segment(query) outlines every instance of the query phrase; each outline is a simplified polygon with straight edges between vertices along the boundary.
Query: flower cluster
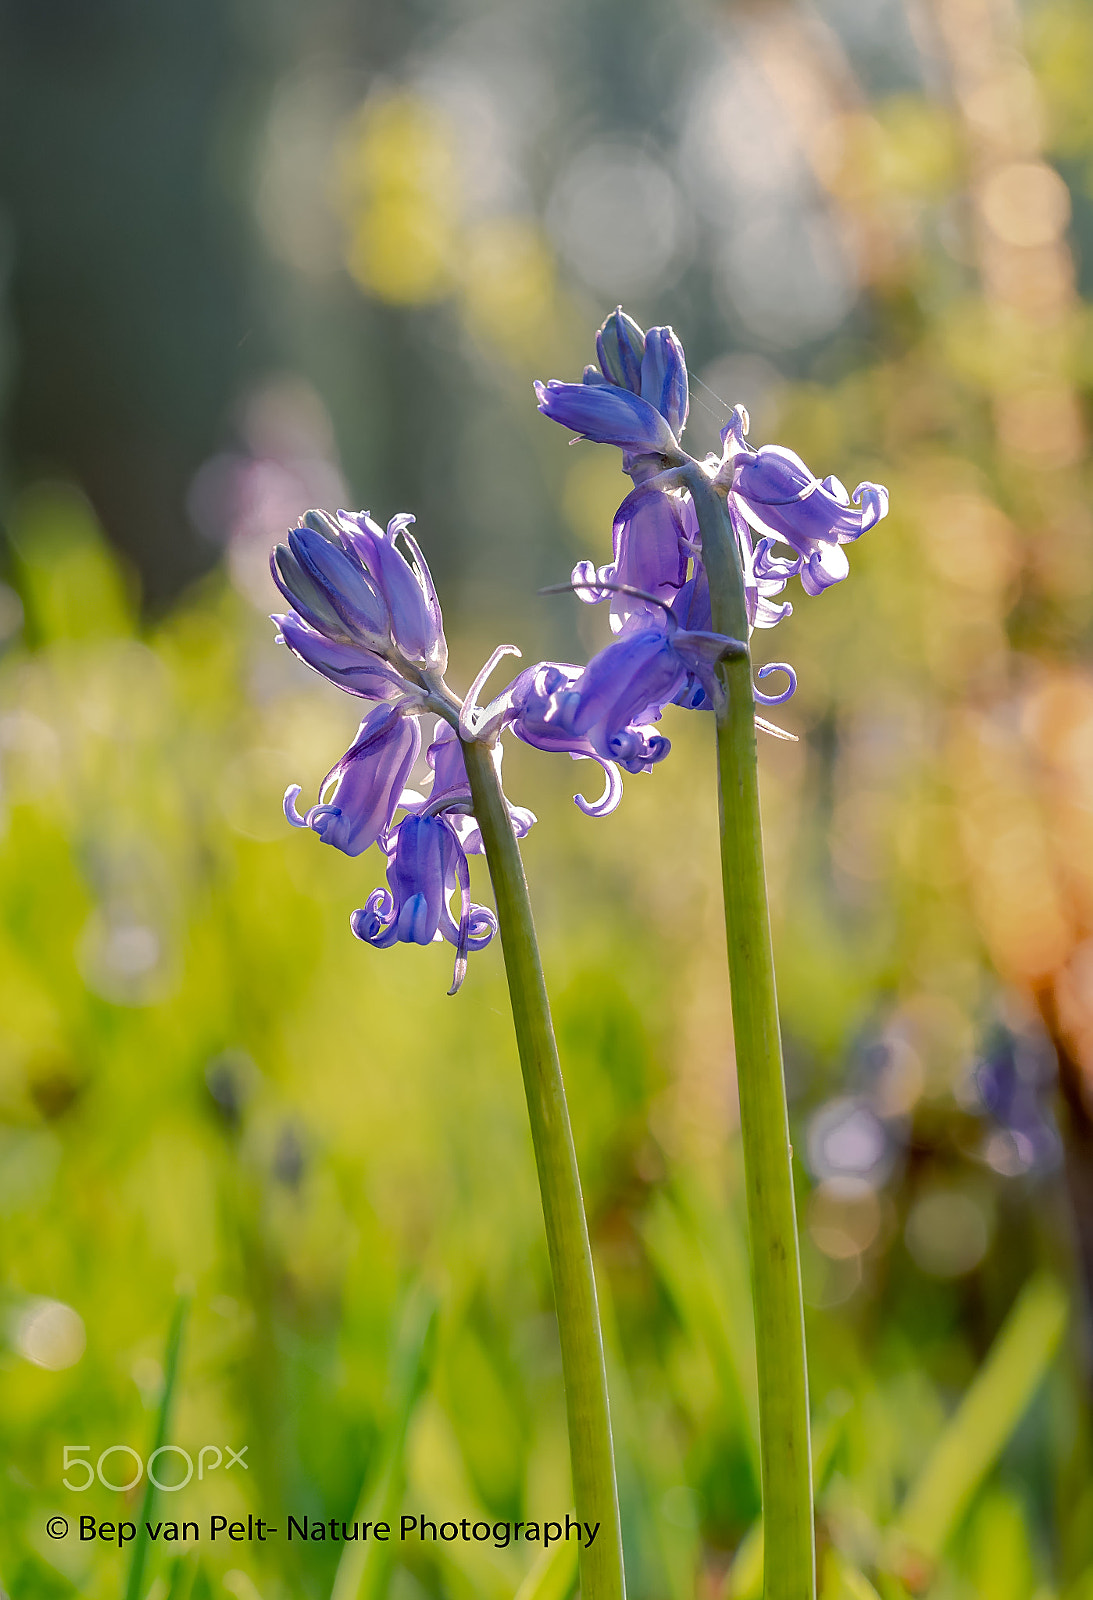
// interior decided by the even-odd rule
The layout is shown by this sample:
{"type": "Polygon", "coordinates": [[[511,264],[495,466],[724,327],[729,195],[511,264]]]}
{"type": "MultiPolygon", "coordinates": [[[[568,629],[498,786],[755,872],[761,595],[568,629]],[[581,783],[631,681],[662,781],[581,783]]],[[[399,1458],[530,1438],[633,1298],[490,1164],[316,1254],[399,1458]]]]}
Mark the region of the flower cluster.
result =
{"type": "MultiPolygon", "coordinates": [[[[750,630],[770,628],[791,614],[790,602],[778,600],[791,577],[798,576],[807,595],[816,595],[845,577],[850,569],[843,548],[885,516],[889,500],[882,486],[862,482],[851,496],[836,478],[817,479],[797,455],[781,446],[752,447],[747,443],[748,413],[738,405],[722,434],[723,454],[695,464],[679,443],[688,415],[688,377],[683,349],[670,327],[643,330],[619,308],[608,318],[596,339],[599,366],[587,367],[581,384],[556,381],[535,385],[541,412],[587,439],[617,445],[635,486],[614,515],[612,563],[599,568],[584,560],[573,569],[572,586],[581,599],[592,604],[610,600],[611,626],[618,639],[608,649],[620,663],[633,652],[636,634],[644,639],[643,654],[656,653],[649,634],[659,632],[663,657],[681,656],[680,637],[711,637],[710,597],[702,564],[701,536],[692,498],[681,485],[680,467],[699,465],[725,500],[739,550],[750,630]]],[[[680,686],[665,672],[663,706],[671,702],[694,708],[711,707],[715,696],[708,659],[705,673],[692,664],[680,686]]],[[[789,672],[790,688],[776,697],[755,693],[761,704],[779,704],[793,692],[795,677],[789,672]]],[[[655,721],[660,712],[650,700],[643,714],[655,721]]],[[[662,739],[651,761],[667,753],[667,741],[662,739]]]]}
{"type": "MultiPolygon", "coordinates": [[[[301,817],[296,807],[300,786],[289,787],[284,801],[287,820],[354,858],[377,842],[387,857],[387,889],[377,889],[350,919],[353,933],[382,949],[398,941],[423,944],[446,938],[457,950],[452,992],[462,983],[468,954],[487,945],[497,928],[493,912],[471,902],[467,854],[482,851],[458,729],[463,708],[443,681],[447,652],[441,612],[428,566],[409,529],[412,516],[395,516],[384,530],[366,514],[312,512],[273,553],[270,570],[292,611],[274,617],[282,640],[299,659],[347,692],[375,704],[361,723],[355,740],[320,785],[318,802],[301,817]],[[438,716],[425,759],[431,779],[427,795],[406,787],[422,747],[421,718],[430,712],[438,716]],[[458,915],[451,911],[452,894],[458,895],[458,915]]],[[[535,820],[530,811],[509,807],[517,835],[525,834],[535,820]]]]}
{"type": "MultiPolygon", "coordinates": [[[[819,482],[794,453],[773,445],[754,450],[746,443],[747,414],[738,406],[723,434],[723,456],[696,464],[679,443],[688,414],[688,377],[683,349],[670,327],[642,330],[618,308],[597,335],[598,366],[586,369],[583,382],[537,384],[540,410],[587,438],[619,446],[634,486],[615,514],[610,564],[577,563],[570,587],[589,603],[609,602],[612,641],[585,665],[542,661],[522,671],[483,709],[477,696],[509,645],[496,649],[462,702],[444,682],[447,652],[440,607],[427,563],[402,513],[382,528],[366,513],[310,511],[271,556],[273,578],[292,610],[275,618],[281,638],[299,659],[350,694],[372,703],[353,742],[322,782],[317,802],[300,816],[295,785],[284,796],[287,820],[354,858],[377,843],[387,857],[387,888],[376,889],[350,920],[355,935],[375,947],[447,940],[456,947],[453,993],[463,979],[468,954],[487,945],[497,926],[492,912],[471,902],[468,856],[483,851],[464,758],[464,744],[481,740],[501,759],[500,735],[506,728],[528,745],[600,764],[607,779],[599,800],[574,800],[588,815],[605,816],[622,797],[622,773],[649,772],[671,749],[657,725],[669,703],[696,710],[716,706],[721,692],[716,665],[730,655],[747,655],[747,642],[714,632],[698,517],[680,474],[699,468],[725,498],[743,569],[748,630],[773,627],[792,610],[780,597],[793,575],[812,596],[847,575],[843,549],[887,512],[886,492],[866,482],[851,497],[833,477],[819,482]],[[425,742],[426,792],[408,787],[425,742]],[[426,744],[420,724],[429,713],[437,719],[426,744]]],[[[792,668],[771,664],[759,672],[786,671],[790,685],[779,695],[754,694],[763,705],[779,704],[796,688],[792,668]]],[[[508,805],[512,827],[521,838],[536,820],[530,811],[508,805]]]]}

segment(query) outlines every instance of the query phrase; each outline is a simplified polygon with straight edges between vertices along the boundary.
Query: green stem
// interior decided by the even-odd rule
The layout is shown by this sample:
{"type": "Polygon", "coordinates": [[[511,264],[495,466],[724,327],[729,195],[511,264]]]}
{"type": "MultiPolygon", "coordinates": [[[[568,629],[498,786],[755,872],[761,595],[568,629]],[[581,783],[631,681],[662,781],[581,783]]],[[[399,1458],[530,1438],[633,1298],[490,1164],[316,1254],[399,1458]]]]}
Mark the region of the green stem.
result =
{"type": "MultiPolygon", "coordinates": [[[[719,667],[727,701],[716,713],[723,885],[751,1255],[757,1353],[764,1537],[764,1600],[810,1600],[816,1590],[807,1376],[799,1255],[787,1111],[761,832],[753,688],[750,655],[725,660],[719,667]]],[[[701,530],[703,560],[709,580],[714,630],[739,640],[749,637],[740,554],[726,506],[697,465],[685,472],[701,530]]]]}
{"type": "Polygon", "coordinates": [[[584,1541],[579,1552],[582,1600],[624,1600],[625,1584],[606,1375],[592,1259],[569,1115],[523,865],[502,794],[493,751],[478,741],[463,745],[474,809],[481,830],[494,893],[539,1180],[557,1312],[567,1410],[576,1518],[600,1529],[591,1545],[584,1541]]]}

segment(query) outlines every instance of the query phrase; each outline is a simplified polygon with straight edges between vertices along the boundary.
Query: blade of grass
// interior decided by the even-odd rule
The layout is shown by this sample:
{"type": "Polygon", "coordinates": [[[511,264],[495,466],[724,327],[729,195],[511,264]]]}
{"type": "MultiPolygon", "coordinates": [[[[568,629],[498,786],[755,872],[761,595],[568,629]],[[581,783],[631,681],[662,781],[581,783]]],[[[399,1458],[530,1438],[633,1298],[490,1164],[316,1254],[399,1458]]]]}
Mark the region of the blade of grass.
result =
{"type": "Polygon", "coordinates": [[[761,1600],[763,1592],[764,1564],[764,1538],[763,1521],[760,1517],[746,1533],[738,1546],[725,1578],[721,1593],[721,1600],[761,1600]]]}
{"type": "Polygon", "coordinates": [[[1042,1379],[1058,1345],[1066,1322],[1067,1303],[1064,1291],[1054,1278],[1043,1273],[1027,1281],[981,1368],[951,1420],[947,1424],[905,1500],[893,1529],[894,1541],[930,1559],[936,1559],[959,1522],[971,1498],[1017,1426],[1042,1379]]]}
{"type": "Polygon", "coordinates": [[[199,1559],[195,1553],[189,1556],[180,1557],[173,1563],[168,1583],[167,1600],[190,1600],[194,1592],[199,1563],[199,1559]]]}
{"type": "Polygon", "coordinates": [[[577,1545],[564,1541],[551,1550],[542,1551],[514,1595],[514,1600],[567,1600],[572,1593],[576,1579],[578,1562],[577,1545]]]}
{"type": "MultiPolygon", "coordinates": [[[[405,1452],[410,1423],[418,1402],[426,1386],[431,1367],[438,1310],[434,1295],[421,1287],[409,1298],[394,1353],[392,1382],[393,1408],[380,1451],[378,1472],[366,1474],[353,1520],[393,1521],[398,1512],[405,1484],[405,1452]]],[[[372,1540],[346,1543],[336,1572],[330,1600],[384,1600],[392,1568],[391,1546],[387,1543],[372,1540]]]]}
{"type": "Polygon", "coordinates": [[[880,1600],[877,1590],[849,1559],[834,1549],[828,1549],[824,1557],[820,1600],[880,1600]]]}
{"type": "MultiPolygon", "coordinates": [[[[158,1411],[153,1447],[150,1457],[166,1443],[177,1379],[183,1334],[189,1307],[189,1295],[182,1294],[176,1300],[165,1348],[163,1388],[158,1411]]],[[[133,1548],[126,1587],[124,1592],[125,1600],[140,1600],[150,1541],[148,1529],[157,1492],[149,1472],[146,1477],[139,1517],[137,1536],[133,1548]]]]}
{"type": "Polygon", "coordinates": [[[745,1250],[736,1251],[730,1228],[722,1225],[718,1259],[711,1258],[708,1219],[697,1216],[695,1206],[673,1196],[662,1196],[651,1209],[641,1231],[647,1248],[666,1290],[675,1304],[682,1327],[704,1344],[718,1376],[725,1408],[740,1433],[747,1450],[757,1497],[760,1483],[757,1388],[754,1334],[750,1318],[750,1297],[745,1250]]]}

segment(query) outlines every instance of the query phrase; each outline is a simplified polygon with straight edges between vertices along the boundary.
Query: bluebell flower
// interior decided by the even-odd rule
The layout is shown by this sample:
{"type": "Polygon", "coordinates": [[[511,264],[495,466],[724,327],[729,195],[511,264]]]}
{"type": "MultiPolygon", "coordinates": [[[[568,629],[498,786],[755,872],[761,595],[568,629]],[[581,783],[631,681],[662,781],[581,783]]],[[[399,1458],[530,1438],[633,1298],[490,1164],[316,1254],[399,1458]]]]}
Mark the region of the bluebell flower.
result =
{"type": "Polygon", "coordinates": [[[421,740],[417,719],[388,704],[379,704],[362,722],[352,745],[321,783],[319,803],[311,807],[302,819],[294,806],[301,791],[298,785],[289,786],[284,799],[285,815],[292,825],[314,830],[322,840],[354,858],[385,836],[420,748],[421,740]],[[322,798],[334,786],[328,802],[322,798]]]}
{"type": "MultiPolygon", "coordinates": [[[[567,663],[542,662],[520,675],[518,691],[514,698],[510,723],[513,732],[524,742],[544,751],[567,754],[574,760],[588,759],[598,764],[604,771],[606,782],[601,798],[593,803],[580,794],[574,796],[575,803],[586,815],[602,817],[615,810],[622,796],[622,782],[616,762],[598,753],[588,736],[575,733],[571,714],[574,707],[573,690],[581,676],[582,668],[567,663]]],[[[654,729],[635,730],[654,736],[654,729]]]]}
{"type": "MultiPolygon", "coordinates": [[[[323,512],[312,512],[289,534],[287,545],[278,545],[270,558],[273,579],[304,625],[328,643],[357,653],[358,665],[373,670],[373,656],[385,660],[409,685],[420,687],[422,672],[443,672],[447,657],[441,613],[428,565],[408,529],[414,519],[406,513],[392,518],[385,531],[365,513],[339,512],[336,519],[323,512]],[[408,558],[397,545],[400,537],[409,552],[408,558]]],[[[349,658],[324,650],[295,627],[285,640],[303,660],[337,681],[349,658]]]]}
{"type": "Polygon", "coordinates": [[[888,513],[888,490],[871,482],[860,483],[851,496],[835,476],[819,481],[797,454],[781,446],[767,445],[754,450],[746,443],[747,412],[738,406],[723,434],[724,454],[714,482],[727,490],[731,501],[758,535],[789,545],[801,558],[799,573],[805,592],[814,596],[848,576],[849,564],[841,546],[860,537],[888,513]]]}
{"type": "MultiPolygon", "coordinates": [[[[669,517],[681,516],[685,525],[681,547],[688,550],[695,571],[701,563],[701,550],[689,495],[679,495],[678,467],[692,461],[677,445],[687,416],[688,379],[684,351],[670,328],[642,329],[618,308],[597,334],[598,368],[586,368],[583,384],[536,384],[540,411],[589,438],[621,447],[624,467],[638,487],[615,514],[614,563],[598,569],[586,561],[575,567],[572,580],[583,600],[603,600],[609,582],[643,588],[662,597],[665,584],[672,585],[676,555],[666,537],[669,517]],[[682,511],[670,512],[666,504],[645,505],[640,491],[653,491],[682,501],[682,511]],[[630,574],[651,569],[656,582],[636,583],[630,574]],[[655,417],[666,425],[676,449],[667,445],[655,417]]],[[[773,604],[790,577],[798,576],[806,593],[814,596],[846,577],[850,568],[843,548],[886,516],[889,496],[882,486],[864,481],[851,496],[837,478],[818,479],[794,452],[774,444],[755,450],[747,444],[748,413],[738,405],[722,435],[723,457],[702,463],[717,489],[726,497],[741,553],[750,626],[771,627],[791,613],[788,603],[773,604]],[[777,545],[788,545],[795,555],[789,561],[771,553],[777,545]]],[[[612,626],[619,629],[636,608],[612,601],[612,626]]]]}
{"type": "MultiPolygon", "coordinates": [[[[448,938],[456,947],[455,990],[462,981],[468,953],[488,944],[496,925],[491,912],[470,903],[467,855],[483,849],[473,810],[460,733],[494,742],[510,707],[504,697],[480,713],[474,699],[487,674],[510,646],[494,652],[462,706],[442,680],[447,653],[440,607],[426,561],[408,530],[412,517],[397,515],[384,529],[366,513],[312,511],[275,550],[270,564],[275,581],[294,609],[275,618],[282,640],[302,661],[347,692],[373,703],[349,749],[324,778],[317,802],[301,816],[296,807],[300,786],[289,787],[284,803],[287,820],[354,858],[378,842],[388,855],[388,890],[378,890],[352,919],[353,932],[374,945],[448,938]],[[442,719],[426,755],[432,781],[427,795],[406,787],[422,745],[420,718],[429,711],[442,719]],[[459,891],[460,913],[454,917],[448,902],[459,891]]],[[[535,820],[531,811],[508,805],[516,834],[525,834],[535,820]]]]}
{"type": "Polygon", "coordinates": [[[594,759],[608,772],[609,784],[603,800],[592,806],[578,797],[577,803],[597,816],[617,804],[618,792],[610,779],[612,766],[634,774],[649,771],[670,752],[670,741],[652,726],[692,679],[701,685],[711,704],[719,693],[713,668],[725,654],[743,652],[745,645],[705,630],[681,629],[671,609],[664,607],[657,623],[636,617],[615,640],[591,660],[583,670],[558,663],[543,663],[527,676],[522,691],[514,697],[511,725],[516,736],[538,748],[594,759]]]}
{"type": "Polygon", "coordinates": [[[540,410],[585,438],[619,446],[624,451],[624,469],[638,482],[686,459],[678,443],[689,411],[688,376],[683,348],[670,327],[651,328],[647,334],[619,308],[606,321],[595,339],[600,368],[586,367],[581,385],[552,380],[534,383],[540,410]]]}
{"type": "Polygon", "coordinates": [[[425,816],[405,816],[389,839],[387,878],[389,888],[373,890],[364,907],[351,915],[351,929],[358,938],[378,948],[386,948],[398,941],[425,945],[445,938],[456,947],[456,964],[450,993],[456,993],[464,978],[468,953],[485,947],[498,929],[494,913],[470,901],[470,882],[466,854],[449,819],[445,815],[425,816]],[[460,898],[459,921],[452,916],[450,898],[457,891],[460,898]]]}
{"type": "Polygon", "coordinates": [[[680,342],[670,327],[654,327],[646,332],[619,307],[606,320],[595,338],[599,368],[585,368],[584,384],[596,387],[613,386],[640,396],[658,410],[668,423],[677,441],[685,428],[689,407],[689,388],[685,355],[680,342]]]}
{"type": "Polygon", "coordinates": [[[659,609],[655,605],[625,592],[627,588],[641,590],[659,600],[670,601],[686,581],[689,555],[692,549],[685,517],[684,503],[679,496],[639,487],[624,499],[613,519],[613,562],[598,569],[585,560],[574,567],[571,580],[580,598],[593,603],[610,599],[611,627],[617,633],[634,614],[656,615],[659,609]]]}
{"type": "Polygon", "coordinates": [[[337,514],[342,540],[373,579],[388,607],[393,641],[405,659],[442,672],[448,659],[440,606],[426,560],[408,528],[416,519],[406,512],[393,517],[384,530],[365,513],[352,514],[342,511],[337,514]],[[400,536],[410,552],[410,560],[405,558],[395,542],[400,536]]]}
{"type": "MultiPolygon", "coordinates": [[[[664,491],[649,483],[638,485],[619,507],[613,525],[614,562],[598,569],[588,560],[574,565],[571,582],[579,598],[591,604],[609,599],[612,631],[619,632],[634,615],[656,616],[658,608],[651,600],[669,602],[681,628],[709,631],[712,627],[708,589],[701,561],[701,536],[691,496],[664,491]],[[694,590],[688,600],[688,621],[675,605],[675,599],[687,583],[690,564],[704,600],[704,611],[695,611],[694,590]],[[627,591],[643,590],[648,599],[627,591]]],[[[774,604],[790,577],[800,571],[803,560],[783,561],[770,556],[771,538],[754,543],[747,522],[731,501],[728,510],[741,554],[749,628],[769,629],[793,613],[789,602],[774,604]]]]}

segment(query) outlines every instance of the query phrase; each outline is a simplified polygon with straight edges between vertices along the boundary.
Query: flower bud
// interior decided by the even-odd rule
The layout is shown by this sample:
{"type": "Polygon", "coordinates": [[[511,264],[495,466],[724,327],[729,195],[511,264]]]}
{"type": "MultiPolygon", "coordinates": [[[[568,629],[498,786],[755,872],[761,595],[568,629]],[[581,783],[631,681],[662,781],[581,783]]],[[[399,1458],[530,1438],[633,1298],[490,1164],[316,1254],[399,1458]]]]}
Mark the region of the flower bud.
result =
{"type": "Polygon", "coordinates": [[[648,331],[641,368],[641,395],[665,417],[677,439],[683,430],[689,410],[689,394],[686,361],[682,345],[670,327],[656,327],[648,331]]]}
{"type": "Polygon", "coordinates": [[[641,392],[641,366],[645,348],[646,336],[638,324],[623,312],[620,305],[606,320],[596,336],[597,354],[602,372],[609,381],[636,394],[641,392]]]}
{"type": "Polygon", "coordinates": [[[299,566],[321,591],[329,605],[341,620],[350,638],[374,649],[388,640],[390,631],[388,608],[376,585],[358,562],[347,554],[339,540],[336,544],[310,526],[302,526],[289,533],[289,548],[299,566]]]}

